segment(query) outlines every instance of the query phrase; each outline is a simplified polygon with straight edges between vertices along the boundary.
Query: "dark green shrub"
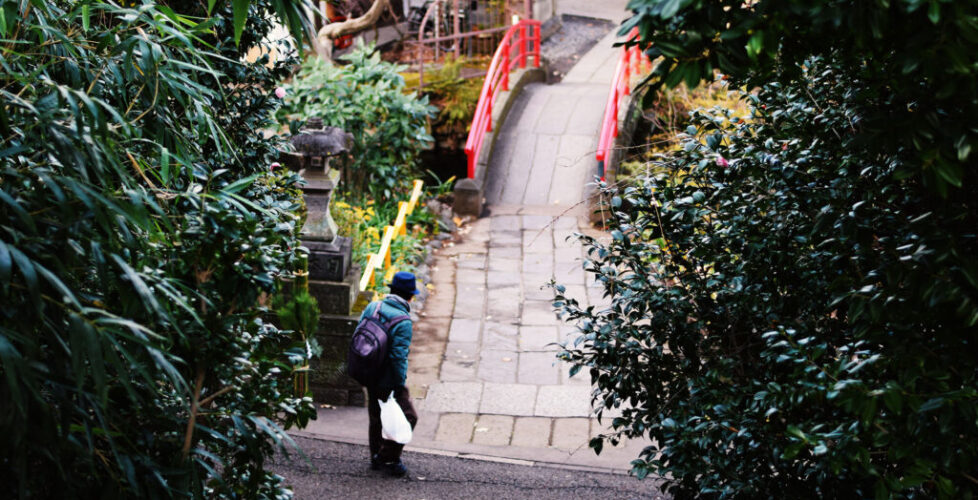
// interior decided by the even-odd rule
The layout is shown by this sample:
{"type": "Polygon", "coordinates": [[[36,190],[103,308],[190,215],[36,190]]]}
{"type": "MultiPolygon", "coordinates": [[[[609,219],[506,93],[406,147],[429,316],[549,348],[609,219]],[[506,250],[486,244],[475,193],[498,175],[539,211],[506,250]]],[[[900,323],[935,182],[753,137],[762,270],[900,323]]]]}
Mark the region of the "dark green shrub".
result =
{"type": "Polygon", "coordinates": [[[264,462],[287,438],[281,428],[306,421],[314,412],[310,399],[292,393],[292,370],[304,364],[307,346],[262,320],[264,295],[273,291],[276,277],[291,267],[297,249],[294,176],[269,173],[278,142],[261,134],[278,103],[272,89],[290,71],[291,59],[269,67],[239,61],[272,28],[266,14],[272,6],[295,10],[298,2],[217,2],[210,16],[205,2],[138,3],[129,8],[103,2],[2,2],[0,34],[0,314],[0,480],[9,494],[22,497],[94,498],[137,497],[279,498],[288,495],[277,476],[265,470],[264,462]]]}
{"type": "Polygon", "coordinates": [[[428,120],[437,109],[428,105],[427,98],[420,98],[414,93],[405,93],[404,79],[399,73],[403,68],[381,60],[371,46],[358,46],[345,59],[346,65],[336,65],[318,58],[308,58],[291,84],[287,86],[288,94],[278,114],[280,123],[294,129],[311,117],[321,117],[325,125],[339,127],[354,135],[347,178],[341,181],[340,189],[357,197],[367,194],[374,199],[387,199],[421,175],[418,165],[420,152],[431,147],[433,140],[428,130],[428,120]]]}
{"type": "MultiPolygon", "coordinates": [[[[612,305],[604,310],[585,308],[559,292],[556,303],[584,335],[561,355],[591,375],[600,407],[624,409],[607,439],[645,435],[655,442],[632,464],[635,475],[660,474],[675,497],[734,498],[972,498],[978,490],[978,345],[978,180],[971,150],[976,128],[974,78],[977,34],[975,17],[945,15],[971,2],[922,6],[912,2],[872,4],[781,2],[646,2],[632,2],[647,39],[670,58],[660,75],[667,83],[696,82],[718,65],[733,75],[732,83],[761,85],[748,99],[753,111],[748,118],[720,109],[695,112],[683,147],[652,165],[655,174],[610,195],[614,216],[608,245],[586,239],[590,271],[603,285],[612,305]]],[[[604,440],[591,442],[599,452],[604,440]]]]}

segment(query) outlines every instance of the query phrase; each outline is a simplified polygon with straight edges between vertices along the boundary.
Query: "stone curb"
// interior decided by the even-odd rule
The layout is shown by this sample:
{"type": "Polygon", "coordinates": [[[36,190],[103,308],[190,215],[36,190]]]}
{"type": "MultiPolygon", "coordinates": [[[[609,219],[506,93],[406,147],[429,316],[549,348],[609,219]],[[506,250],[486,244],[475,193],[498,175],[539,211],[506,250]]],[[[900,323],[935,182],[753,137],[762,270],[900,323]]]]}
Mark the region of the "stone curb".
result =
{"type": "MultiPolygon", "coordinates": [[[[526,460],[486,454],[461,452],[423,447],[414,447],[409,444],[405,446],[404,451],[408,452],[485,462],[509,464],[581,472],[588,472],[627,476],[627,470],[602,467],[586,466],[553,462],[526,460]]],[[[368,446],[367,439],[339,437],[327,437],[314,433],[290,430],[288,434],[294,436],[322,441],[364,446],[368,446]]]]}

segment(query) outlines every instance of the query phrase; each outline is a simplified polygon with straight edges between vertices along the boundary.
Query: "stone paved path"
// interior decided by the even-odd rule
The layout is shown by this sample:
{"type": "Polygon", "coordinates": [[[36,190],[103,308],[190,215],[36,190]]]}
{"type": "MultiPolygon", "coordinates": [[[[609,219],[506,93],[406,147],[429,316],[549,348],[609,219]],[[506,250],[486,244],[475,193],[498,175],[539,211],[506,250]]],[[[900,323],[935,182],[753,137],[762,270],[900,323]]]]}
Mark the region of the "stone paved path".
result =
{"type": "MultiPolygon", "coordinates": [[[[551,305],[553,294],[546,284],[553,280],[567,287],[571,295],[601,308],[601,289],[588,281],[582,266],[582,248],[571,235],[586,231],[599,238],[605,236],[585,226],[584,191],[596,171],[594,156],[605,103],[618,55],[613,31],[579,60],[558,85],[531,84],[522,91],[502,128],[490,162],[486,196],[491,216],[480,218],[467,227],[461,242],[440,251],[431,276],[434,290],[416,327],[409,362],[408,383],[421,417],[411,447],[508,458],[624,470],[647,442],[627,442],[596,457],[587,445],[589,439],[606,430],[610,418],[598,423],[590,406],[592,390],[586,372],[569,378],[569,367],[556,358],[559,343],[575,336],[573,327],[559,322],[551,305]]],[[[308,428],[308,433],[355,440],[365,438],[363,409],[335,409],[308,428]]],[[[598,10],[619,21],[625,14],[624,1],[615,0],[598,10]]],[[[594,2],[584,4],[593,16],[594,2]]]]}
{"type": "MultiPolygon", "coordinates": [[[[596,174],[594,155],[608,91],[619,51],[611,47],[615,37],[613,32],[586,54],[558,85],[530,84],[522,91],[501,131],[490,162],[486,194],[490,215],[473,223],[462,244],[448,251],[454,271],[454,305],[438,371],[420,368],[426,360],[410,376],[422,410],[438,418],[433,442],[441,444],[476,444],[515,448],[546,448],[576,452],[592,456],[586,442],[605,427],[594,418],[590,403],[592,391],[586,372],[569,378],[569,367],[556,358],[559,343],[575,337],[575,328],[558,321],[552,306],[553,291],[545,285],[553,280],[568,287],[569,293],[601,308],[601,288],[589,283],[582,267],[582,249],[572,234],[590,231],[583,225],[585,184],[596,174]]],[[[645,443],[630,443],[602,465],[625,468],[645,443]]]]}

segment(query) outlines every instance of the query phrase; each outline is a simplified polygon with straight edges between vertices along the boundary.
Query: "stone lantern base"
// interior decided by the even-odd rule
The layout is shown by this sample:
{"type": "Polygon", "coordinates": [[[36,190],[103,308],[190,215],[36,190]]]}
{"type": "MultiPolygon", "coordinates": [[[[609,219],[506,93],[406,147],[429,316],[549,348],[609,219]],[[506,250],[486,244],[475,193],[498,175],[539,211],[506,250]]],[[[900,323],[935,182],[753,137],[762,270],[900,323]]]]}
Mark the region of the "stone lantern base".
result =
{"type": "Polygon", "coordinates": [[[343,281],[349,271],[352,251],[352,239],[348,237],[336,236],[332,242],[312,240],[303,240],[302,244],[309,250],[309,274],[311,280],[343,281]]]}

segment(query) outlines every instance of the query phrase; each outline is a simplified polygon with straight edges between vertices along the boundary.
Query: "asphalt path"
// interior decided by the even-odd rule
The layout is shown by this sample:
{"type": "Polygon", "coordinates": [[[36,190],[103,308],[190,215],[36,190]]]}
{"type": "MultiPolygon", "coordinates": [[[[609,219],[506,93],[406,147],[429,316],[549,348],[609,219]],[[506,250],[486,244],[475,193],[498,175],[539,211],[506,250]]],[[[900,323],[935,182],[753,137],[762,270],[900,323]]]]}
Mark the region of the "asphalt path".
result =
{"type": "Polygon", "coordinates": [[[622,474],[535,465],[530,466],[424,453],[405,452],[402,458],[409,471],[405,478],[394,478],[369,468],[368,451],[365,446],[298,437],[293,437],[307,458],[293,454],[290,458],[279,455],[270,468],[287,479],[285,483],[293,487],[297,499],[439,499],[487,499],[496,500],[519,499],[667,499],[658,489],[654,479],[641,480],[622,474]]]}

